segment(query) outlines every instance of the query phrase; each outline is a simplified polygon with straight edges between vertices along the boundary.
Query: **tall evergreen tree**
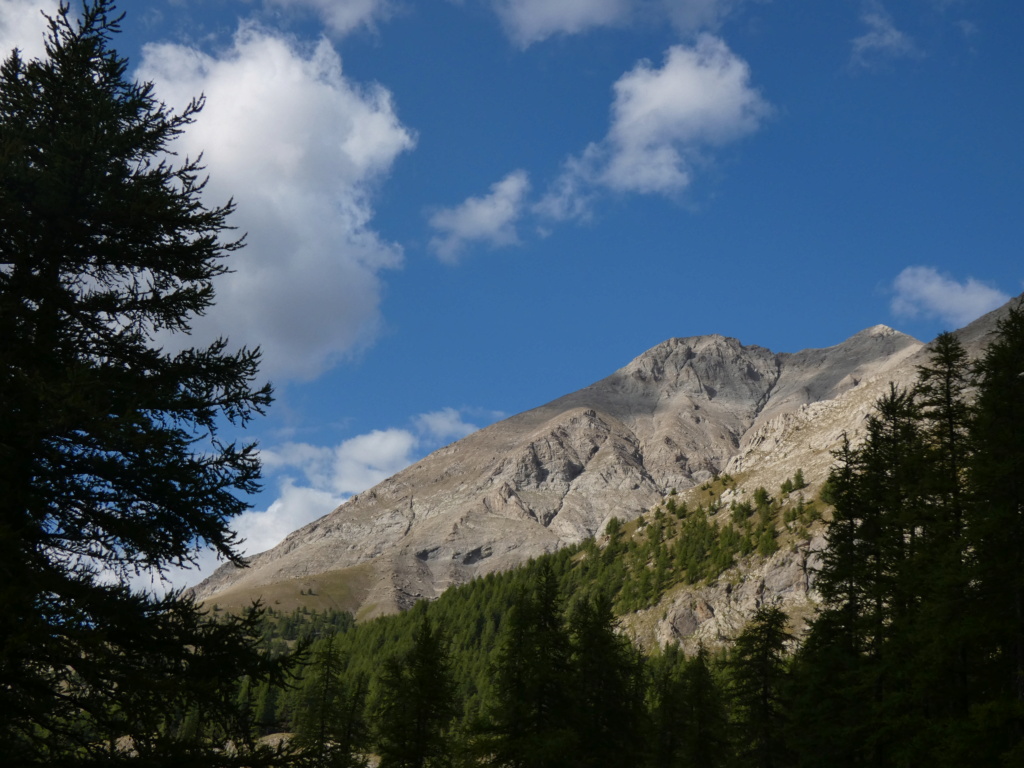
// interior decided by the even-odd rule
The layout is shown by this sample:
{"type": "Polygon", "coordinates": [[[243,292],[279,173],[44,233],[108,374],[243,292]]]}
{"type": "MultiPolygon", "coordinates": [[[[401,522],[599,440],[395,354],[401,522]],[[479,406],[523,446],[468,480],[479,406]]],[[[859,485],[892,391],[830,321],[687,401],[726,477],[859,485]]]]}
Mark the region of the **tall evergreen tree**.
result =
{"type": "Polygon", "coordinates": [[[493,673],[492,696],[485,711],[484,744],[493,765],[511,768],[553,768],[568,765],[575,754],[576,743],[571,716],[570,688],[571,684],[569,639],[563,621],[562,601],[557,578],[546,559],[540,564],[534,585],[519,592],[507,618],[493,673]]]}
{"type": "Polygon", "coordinates": [[[723,692],[712,671],[707,650],[702,645],[691,659],[686,659],[677,644],[665,648],[662,653],[648,660],[649,675],[646,690],[649,708],[646,764],[654,768],[716,768],[727,765],[730,757],[729,723],[723,692]]]}
{"type": "Polygon", "coordinates": [[[973,450],[969,471],[971,493],[967,524],[971,555],[971,577],[976,590],[965,617],[979,628],[979,670],[975,685],[977,692],[972,707],[979,725],[978,749],[1014,756],[1017,765],[1024,761],[1024,309],[1019,302],[998,324],[996,336],[977,365],[978,391],[972,414],[970,436],[973,450]]]}
{"type": "MultiPolygon", "coordinates": [[[[843,673],[832,681],[845,687],[833,697],[849,713],[860,712],[856,737],[847,732],[841,735],[871,765],[887,765],[892,758],[893,746],[915,727],[907,719],[921,716],[919,707],[908,706],[908,659],[913,645],[920,594],[919,577],[915,570],[921,566],[925,535],[923,494],[928,462],[920,408],[913,392],[892,387],[868,418],[865,442],[855,449],[847,441],[837,453],[838,464],[830,474],[829,485],[834,510],[818,585],[826,605],[814,626],[816,636],[802,669],[824,671],[822,664],[831,659],[843,673]]],[[[851,721],[835,724],[846,729],[851,721]]]]}
{"type": "Polygon", "coordinates": [[[686,662],[683,675],[684,691],[683,744],[683,764],[689,768],[715,768],[726,765],[730,757],[730,742],[728,732],[727,712],[722,690],[712,671],[707,651],[702,644],[694,656],[686,662]]]}
{"type": "Polygon", "coordinates": [[[790,759],[786,738],[787,709],[784,696],[787,686],[786,643],[792,638],[786,628],[788,617],[782,609],[776,606],[761,606],[754,615],[735,643],[728,665],[730,688],[737,733],[737,752],[742,764],[754,768],[773,768],[789,765],[790,759]]]}
{"type": "Polygon", "coordinates": [[[611,610],[611,601],[601,594],[592,600],[583,600],[576,604],[568,620],[571,645],[571,721],[576,734],[577,746],[571,764],[588,768],[612,768],[637,761],[640,754],[644,710],[643,703],[643,672],[639,655],[629,638],[616,633],[616,620],[611,610]]]}
{"type": "Polygon", "coordinates": [[[366,681],[361,675],[354,675],[350,681],[345,680],[346,659],[339,648],[336,635],[332,633],[314,646],[311,663],[300,689],[297,704],[294,731],[294,741],[301,749],[308,763],[319,768],[356,768],[367,764],[365,754],[368,743],[368,727],[364,714],[366,694],[366,681]]]}
{"type": "Polygon", "coordinates": [[[798,712],[807,720],[803,765],[958,765],[968,761],[992,762],[1015,741],[1010,728],[991,724],[1019,722],[1018,705],[1004,683],[1014,677],[1006,650],[1012,647],[1013,589],[1024,561],[1017,558],[1013,492],[1022,464],[1013,456],[1021,425],[1019,372],[1024,333],[1013,339],[1020,312],[1013,310],[999,326],[999,335],[976,368],[982,379],[974,409],[967,406],[971,375],[964,349],[952,334],[940,334],[912,392],[893,390],[877,404],[861,447],[844,446],[829,483],[835,509],[818,586],[826,602],[796,663],[798,712]],[[992,692],[1001,686],[1005,696],[1000,707],[992,692]]]}
{"type": "Polygon", "coordinates": [[[971,369],[966,351],[953,333],[941,333],[932,344],[928,364],[919,367],[916,392],[921,411],[925,458],[918,490],[917,549],[904,577],[914,598],[910,609],[900,618],[908,642],[903,667],[913,670],[898,705],[913,716],[902,750],[912,755],[928,755],[940,762],[949,755],[949,739],[965,720],[970,706],[970,684],[975,628],[963,620],[973,590],[968,565],[970,548],[965,537],[965,520],[968,495],[967,470],[970,460],[968,389],[971,384],[971,369]]]}
{"type": "Polygon", "coordinates": [[[648,733],[647,764],[653,768],[677,768],[685,765],[685,738],[682,724],[686,718],[688,707],[687,687],[685,678],[686,658],[677,644],[671,644],[649,659],[647,664],[648,678],[645,690],[648,706],[648,733]]]}
{"type": "MultiPolygon", "coordinates": [[[[181,741],[165,720],[176,712],[203,711],[201,722],[226,727],[235,719],[232,680],[248,673],[263,678],[271,671],[254,649],[255,616],[213,625],[203,621],[195,604],[174,594],[161,600],[129,588],[129,576],[195,562],[198,549],[207,545],[232,562],[242,563],[228,522],[247,507],[244,497],[258,486],[259,462],[253,446],[223,441],[218,429],[227,422],[243,425],[270,402],[269,387],[255,387],[257,351],[229,352],[225,343],[168,354],[154,342],[157,334],[188,331],[190,320],[211,305],[214,278],[227,270],[224,260],[241,242],[223,238],[232,204],[208,209],[202,199],[202,170],[195,160],[167,160],[171,141],[190,124],[202,105],[201,98],[176,115],[157,100],[150,84],[129,81],[126,61],[109,46],[120,21],[110,0],[88,0],[76,19],[65,3],[50,20],[45,58],[26,62],[16,51],[0,65],[0,339],[0,659],[0,752],[10,764],[56,764],[72,753],[82,763],[107,760],[130,744],[136,762],[230,760],[225,753],[181,741]]],[[[243,728],[230,734],[241,751],[251,734],[243,728]]]]}
{"type": "Polygon", "coordinates": [[[373,714],[376,746],[382,768],[435,768],[449,764],[452,756],[451,727],[459,710],[451,674],[447,642],[443,633],[434,627],[424,611],[413,637],[413,646],[407,653],[388,659],[385,663],[378,682],[378,695],[373,714]]]}

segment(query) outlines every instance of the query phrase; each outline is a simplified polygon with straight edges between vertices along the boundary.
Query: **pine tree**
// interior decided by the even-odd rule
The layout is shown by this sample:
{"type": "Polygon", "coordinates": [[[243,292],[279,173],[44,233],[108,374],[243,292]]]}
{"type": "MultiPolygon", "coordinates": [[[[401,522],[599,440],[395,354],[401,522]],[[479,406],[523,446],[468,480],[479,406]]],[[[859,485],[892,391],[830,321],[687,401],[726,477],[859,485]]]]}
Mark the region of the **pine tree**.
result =
{"type": "Polygon", "coordinates": [[[693,768],[714,768],[727,765],[730,755],[730,746],[726,708],[722,690],[712,671],[707,650],[701,645],[693,658],[687,661],[683,675],[685,707],[683,721],[683,765],[693,768]]]}
{"type": "Polygon", "coordinates": [[[674,644],[666,647],[658,654],[648,659],[648,680],[645,689],[648,706],[648,733],[647,764],[653,768],[674,768],[685,765],[685,736],[682,724],[688,712],[687,687],[685,677],[686,659],[678,645],[674,644]]]}
{"type": "Polygon", "coordinates": [[[571,764],[593,768],[622,766],[636,759],[641,751],[641,737],[644,710],[643,705],[642,667],[638,653],[628,638],[616,632],[617,622],[611,610],[611,601],[599,594],[594,600],[582,600],[575,605],[568,622],[571,645],[571,678],[570,685],[572,724],[576,734],[577,747],[571,764]]]}
{"type": "Polygon", "coordinates": [[[790,764],[788,748],[785,742],[787,715],[784,693],[787,687],[787,669],[786,644],[791,638],[786,626],[788,619],[784,611],[776,606],[763,606],[758,609],[736,641],[728,663],[731,696],[736,720],[738,755],[743,765],[755,768],[773,768],[790,764]]]}
{"type": "Polygon", "coordinates": [[[361,675],[354,675],[346,684],[345,677],[346,658],[339,648],[337,637],[332,633],[314,647],[312,661],[299,692],[294,730],[294,741],[301,749],[308,763],[319,768],[356,768],[367,764],[364,754],[368,743],[368,728],[364,715],[366,692],[366,681],[361,675]]]}
{"type": "Polygon", "coordinates": [[[970,685],[975,628],[962,619],[972,591],[968,565],[970,548],[965,537],[965,518],[968,493],[967,474],[970,458],[968,389],[972,381],[967,353],[954,334],[942,333],[932,342],[928,364],[919,367],[916,397],[920,406],[925,457],[918,489],[917,548],[904,576],[913,597],[909,609],[900,618],[906,640],[902,666],[913,670],[896,705],[904,711],[905,736],[901,750],[910,755],[930,755],[939,763],[950,754],[947,745],[953,732],[962,727],[970,706],[970,685]]]}
{"type": "Polygon", "coordinates": [[[568,765],[575,753],[576,743],[571,718],[569,637],[563,624],[562,603],[558,580],[546,558],[539,564],[533,588],[520,591],[507,618],[493,673],[492,696],[486,707],[486,724],[483,728],[484,743],[494,765],[512,768],[558,768],[568,765]]]}
{"type": "Polygon", "coordinates": [[[424,610],[414,634],[412,648],[405,654],[387,659],[378,681],[378,695],[373,714],[376,746],[382,768],[430,768],[447,765],[453,752],[450,733],[453,721],[459,710],[451,674],[449,652],[444,634],[434,627],[424,610]]]}
{"type": "Polygon", "coordinates": [[[996,336],[977,365],[978,391],[972,412],[970,435],[973,450],[969,468],[971,500],[968,506],[967,533],[971,555],[971,581],[976,587],[964,618],[978,628],[978,674],[972,685],[975,692],[972,707],[979,724],[975,747],[983,755],[1013,754],[1014,764],[1024,761],[1024,308],[1019,303],[998,323],[996,336]]]}
{"type": "Polygon", "coordinates": [[[263,679],[271,670],[255,650],[256,615],[209,624],[194,603],[174,594],[162,600],[130,589],[128,577],[195,562],[198,549],[207,545],[232,562],[242,563],[228,522],[247,507],[243,497],[258,487],[259,465],[254,447],[220,440],[217,430],[228,421],[242,426],[270,402],[270,388],[253,388],[259,356],[255,350],[229,352],[224,341],[170,355],[155,343],[156,334],[181,332],[213,302],[212,280],[227,270],[224,259],[242,244],[223,238],[232,205],[206,208],[198,161],[167,159],[171,142],[196,117],[201,99],[175,115],[155,98],[152,86],[127,79],[127,62],[109,46],[120,22],[111,0],[86,1],[77,20],[65,4],[50,21],[45,58],[26,62],[16,51],[0,67],[0,419],[0,751],[11,764],[57,763],[73,752],[83,762],[106,759],[129,743],[138,764],[187,754],[192,765],[214,757],[200,744],[177,743],[166,721],[176,712],[202,711],[201,723],[244,747],[251,734],[233,713],[233,681],[248,673],[263,679]]]}
{"type": "Polygon", "coordinates": [[[816,665],[831,657],[855,665],[834,681],[846,687],[835,695],[844,699],[849,710],[861,712],[859,737],[851,741],[870,765],[887,765],[899,743],[918,726],[921,713],[909,682],[909,665],[917,630],[920,599],[919,569],[927,552],[925,492],[928,462],[920,408],[914,393],[892,386],[868,418],[865,442],[855,449],[847,441],[836,455],[838,461],[829,478],[830,497],[835,507],[818,585],[826,605],[815,623],[816,665]]]}

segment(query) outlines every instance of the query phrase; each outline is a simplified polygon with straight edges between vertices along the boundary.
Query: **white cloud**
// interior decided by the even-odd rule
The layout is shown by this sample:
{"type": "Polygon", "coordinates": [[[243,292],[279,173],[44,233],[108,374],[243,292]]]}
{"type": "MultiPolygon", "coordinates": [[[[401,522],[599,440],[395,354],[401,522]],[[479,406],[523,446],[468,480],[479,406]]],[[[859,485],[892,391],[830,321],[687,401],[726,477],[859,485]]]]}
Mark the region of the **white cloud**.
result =
{"type": "Polygon", "coordinates": [[[206,107],[174,147],[181,155],[195,156],[203,151],[210,178],[205,197],[213,205],[233,197],[239,207],[231,223],[247,235],[247,247],[232,258],[230,265],[236,272],[218,280],[215,306],[195,324],[194,337],[186,343],[203,343],[226,334],[233,345],[262,346],[264,356],[263,374],[271,378],[313,378],[358,346],[373,340],[379,320],[380,271],[401,265],[401,248],[383,241],[370,227],[372,189],[388,172],[398,155],[414,146],[414,135],[399,122],[389,92],[378,85],[361,86],[344,77],[340,58],[326,40],[303,50],[294,42],[250,24],[241,25],[230,48],[216,57],[179,44],[146,45],[137,77],[155,82],[158,96],[180,109],[196,94],[206,94],[206,107]]]}
{"type": "Polygon", "coordinates": [[[891,16],[879,1],[872,0],[865,4],[865,9],[860,18],[869,30],[852,41],[851,64],[862,67],[872,67],[878,60],[911,57],[918,57],[922,54],[912,40],[905,34],[897,29],[891,16]]]}
{"type": "Polygon", "coordinates": [[[437,441],[458,440],[479,429],[474,424],[463,421],[461,414],[458,410],[449,407],[435,412],[423,414],[415,418],[415,423],[420,431],[426,436],[437,441]]]}
{"type": "Polygon", "coordinates": [[[955,328],[961,327],[1010,300],[1009,296],[972,278],[960,283],[930,267],[917,266],[904,269],[893,282],[894,295],[891,304],[891,310],[898,315],[913,317],[921,315],[942,320],[955,328]]]}
{"type": "Polygon", "coordinates": [[[437,211],[429,218],[429,225],[441,233],[430,240],[431,247],[442,261],[454,264],[467,243],[474,241],[486,242],[494,247],[516,244],[518,240],[515,224],[522,212],[525,198],[530,186],[527,172],[518,169],[491,186],[488,194],[482,197],[470,197],[458,206],[437,211]]]}
{"type": "Polygon", "coordinates": [[[320,489],[296,485],[292,479],[286,478],[281,484],[278,498],[264,511],[250,510],[240,515],[232,521],[232,528],[238,532],[244,541],[239,551],[248,556],[268,550],[280,542],[291,532],[317,519],[335,508],[343,502],[343,497],[320,489]]]}
{"type": "Polygon", "coordinates": [[[41,11],[51,16],[56,16],[58,3],[53,0],[0,0],[0,60],[7,60],[13,48],[18,48],[23,59],[27,60],[41,58],[45,55],[44,41],[47,30],[46,21],[41,11]]]}
{"type": "Polygon", "coordinates": [[[669,49],[662,69],[656,69],[644,60],[616,82],[612,124],[607,140],[611,156],[604,175],[605,182],[613,188],[643,192],[663,192],[681,189],[689,184],[691,159],[704,146],[722,145],[755,131],[769,112],[768,105],[750,84],[749,66],[733,54],[721,39],[704,33],[693,47],[674,46],[669,49]]]}
{"type": "Polygon", "coordinates": [[[318,490],[338,494],[353,494],[373,486],[409,465],[418,442],[416,436],[408,430],[391,428],[357,436],[332,447],[311,445],[306,443],[288,443],[274,449],[262,451],[262,458],[267,472],[285,473],[291,470],[299,470],[303,477],[303,482],[318,490]]]}
{"type": "Polygon", "coordinates": [[[632,0],[494,0],[493,4],[510,38],[518,45],[525,47],[556,34],[576,34],[595,27],[614,25],[624,22],[631,12],[632,0]]]}
{"type": "Polygon", "coordinates": [[[589,197],[596,186],[624,192],[673,194],[686,188],[691,182],[695,164],[704,160],[709,148],[719,147],[756,131],[773,110],[751,84],[748,64],[734,54],[721,39],[706,33],[699,36],[693,46],[675,45],[668,49],[663,67],[655,68],[649,61],[641,61],[615,83],[611,125],[605,140],[589,145],[582,154],[567,161],[561,174],[534,210],[555,220],[585,217],[589,211],[589,197]]]}
{"type": "MultiPolygon", "coordinates": [[[[569,157],[563,164],[562,171],[543,196],[533,207],[533,211],[542,217],[556,221],[577,220],[589,220],[592,214],[591,207],[594,196],[595,173],[594,164],[586,151],[582,157],[569,157]]],[[[593,144],[589,151],[592,156],[597,150],[597,146],[593,144]]]]}
{"type": "Polygon", "coordinates": [[[267,0],[269,4],[299,10],[305,9],[313,12],[322,19],[323,23],[337,35],[345,35],[361,27],[373,27],[376,21],[383,21],[390,17],[394,10],[392,0],[267,0]]]}

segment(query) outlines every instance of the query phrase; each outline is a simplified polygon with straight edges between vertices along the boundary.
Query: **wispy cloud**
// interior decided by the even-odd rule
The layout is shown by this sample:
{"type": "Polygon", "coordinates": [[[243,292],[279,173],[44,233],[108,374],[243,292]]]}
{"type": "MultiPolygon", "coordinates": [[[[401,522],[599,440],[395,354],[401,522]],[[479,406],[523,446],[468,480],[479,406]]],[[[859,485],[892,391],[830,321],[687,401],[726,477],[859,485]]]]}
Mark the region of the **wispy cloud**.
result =
{"type": "Polygon", "coordinates": [[[904,269],[893,282],[894,297],[891,302],[891,310],[897,315],[912,317],[922,316],[941,320],[954,328],[959,328],[1007,302],[1011,296],[971,278],[960,283],[930,267],[917,266],[904,269]]]}
{"type": "Polygon", "coordinates": [[[403,254],[399,246],[383,241],[372,228],[372,192],[401,153],[414,147],[414,136],[397,118],[390,93],[380,86],[356,84],[343,75],[340,58],[326,39],[308,47],[252,24],[242,24],[229,48],[214,56],[184,45],[146,45],[138,77],[155,82],[158,96],[179,109],[197,94],[206,94],[206,108],[174,148],[182,155],[203,155],[211,178],[205,194],[212,205],[234,198],[238,208],[232,224],[248,235],[248,246],[231,260],[235,272],[218,280],[215,306],[197,323],[191,343],[202,343],[224,334],[236,345],[262,346],[264,356],[263,372],[271,378],[313,379],[347,353],[373,339],[379,323],[380,272],[400,266],[403,254]]]}
{"type": "Polygon", "coordinates": [[[431,239],[430,246],[442,261],[455,264],[468,242],[483,242],[493,247],[512,245],[518,242],[516,223],[523,211],[524,204],[530,185],[527,173],[522,170],[516,170],[491,186],[488,194],[478,197],[471,197],[455,207],[438,210],[430,216],[429,223],[439,234],[431,239]]]}
{"type": "Polygon", "coordinates": [[[498,14],[509,37],[519,46],[525,47],[557,34],[576,34],[593,28],[623,23],[631,13],[632,0],[493,0],[493,6],[498,14]]]}
{"type": "Polygon", "coordinates": [[[360,28],[373,28],[377,22],[385,21],[395,13],[395,4],[390,0],[266,0],[267,4],[295,11],[311,12],[321,19],[325,26],[336,36],[344,36],[360,28]]]}
{"type": "Polygon", "coordinates": [[[715,31],[729,15],[745,1],[743,0],[689,0],[682,2],[678,0],[662,0],[662,5],[670,20],[678,31],[685,34],[702,31],[715,31]]]}
{"type": "Polygon", "coordinates": [[[492,6],[498,15],[509,38],[519,47],[524,48],[553,36],[581,34],[596,28],[622,26],[632,23],[639,17],[661,21],[666,19],[682,34],[716,30],[722,22],[744,0],[492,0],[492,6]]]}
{"type": "Polygon", "coordinates": [[[867,31],[852,40],[851,64],[856,67],[871,68],[881,62],[901,58],[917,58],[923,55],[911,38],[897,28],[891,16],[878,0],[871,0],[864,4],[861,20],[867,27],[867,31]]]}

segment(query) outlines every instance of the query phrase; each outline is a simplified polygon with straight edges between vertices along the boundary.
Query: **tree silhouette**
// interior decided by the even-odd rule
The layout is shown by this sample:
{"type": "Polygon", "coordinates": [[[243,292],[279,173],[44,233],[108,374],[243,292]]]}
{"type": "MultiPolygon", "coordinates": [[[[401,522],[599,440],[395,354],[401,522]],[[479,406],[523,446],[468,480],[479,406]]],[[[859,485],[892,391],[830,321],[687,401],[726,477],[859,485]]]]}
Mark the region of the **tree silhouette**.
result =
{"type": "Polygon", "coordinates": [[[232,205],[209,208],[202,202],[202,168],[195,159],[175,163],[170,145],[202,108],[201,98],[176,115],[157,100],[151,85],[127,79],[127,62],[109,46],[120,19],[111,0],[93,0],[74,18],[65,3],[50,20],[44,59],[28,61],[13,52],[0,67],[0,422],[0,751],[11,764],[56,763],[73,753],[81,763],[131,756],[139,763],[180,758],[189,765],[229,758],[200,743],[181,739],[167,721],[199,710],[202,736],[231,736],[241,761],[251,734],[233,711],[232,681],[248,673],[261,680],[272,671],[255,650],[256,616],[205,623],[194,603],[177,595],[159,598],[131,589],[129,578],[195,562],[198,549],[211,545],[223,558],[241,564],[229,521],[247,507],[244,496],[257,488],[260,468],[254,446],[225,441],[218,436],[225,423],[244,425],[270,402],[270,387],[253,387],[259,356],[255,350],[229,352],[225,341],[173,354],[160,350],[158,335],[183,332],[213,302],[213,280],[228,269],[223,260],[242,243],[223,237],[232,205]]]}

